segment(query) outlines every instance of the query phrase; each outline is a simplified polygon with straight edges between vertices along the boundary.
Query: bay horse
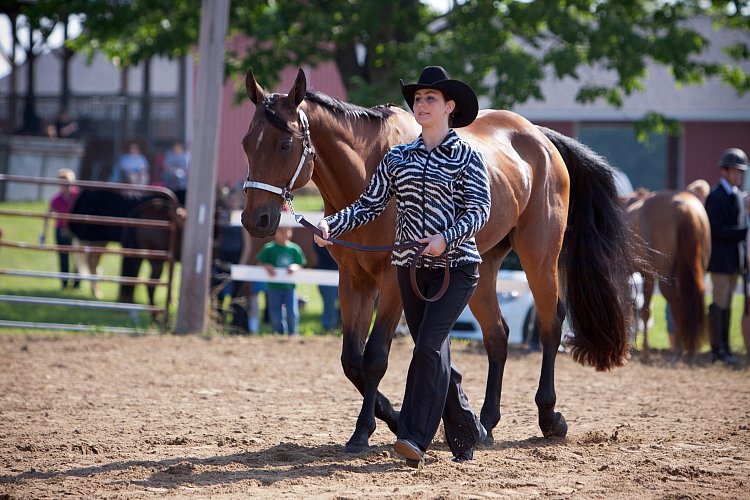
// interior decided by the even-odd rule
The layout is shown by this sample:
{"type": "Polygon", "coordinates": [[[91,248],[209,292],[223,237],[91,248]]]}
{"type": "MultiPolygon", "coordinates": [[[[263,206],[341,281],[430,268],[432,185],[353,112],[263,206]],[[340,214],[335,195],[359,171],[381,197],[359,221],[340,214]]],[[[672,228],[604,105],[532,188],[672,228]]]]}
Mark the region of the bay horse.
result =
{"type": "MultiPolygon", "coordinates": [[[[492,197],[490,219],[476,237],[483,260],[478,287],[469,305],[481,326],[489,364],[485,396],[479,419],[488,431],[487,444],[494,442],[492,431],[500,420],[500,403],[503,375],[508,352],[508,330],[498,305],[495,288],[498,268],[512,247],[518,254],[538,307],[543,355],[536,398],[539,425],[544,437],[566,436],[567,425],[563,416],[555,410],[554,364],[561,338],[561,326],[567,307],[575,333],[571,353],[576,360],[604,371],[623,364],[628,356],[627,320],[630,257],[624,217],[609,166],[584,146],[551,130],[538,128],[512,112],[484,110],[472,125],[456,131],[486,157],[492,197]],[[562,251],[568,292],[565,306],[560,299],[558,287],[558,259],[562,251]]],[[[300,69],[288,94],[269,94],[257,83],[251,69],[246,74],[246,93],[256,108],[242,143],[249,164],[242,224],[253,237],[265,237],[276,233],[282,208],[291,191],[313,180],[319,189],[326,214],[331,214],[351,204],[365,189],[377,165],[391,146],[415,140],[420,130],[412,115],[394,104],[362,108],[307,89],[305,73],[300,69]]],[[[387,369],[389,350],[403,309],[389,252],[358,252],[336,245],[329,248],[339,267],[339,294],[343,325],[342,370],[364,397],[354,431],[344,450],[352,452],[367,449],[378,418],[384,421],[392,432],[397,433],[398,412],[377,388],[387,369]],[[378,315],[371,322],[376,298],[378,315]]],[[[362,245],[391,244],[395,237],[395,206],[393,201],[377,219],[341,238],[362,245]]]]}
{"type": "Polygon", "coordinates": [[[643,358],[649,358],[648,325],[650,314],[650,304],[656,282],[670,307],[675,323],[674,339],[670,339],[674,363],[686,352],[691,362],[705,337],[705,277],[711,250],[710,224],[704,207],[700,200],[690,192],[666,190],[651,192],[640,190],[625,200],[627,216],[637,242],[633,247],[637,257],[635,271],[641,273],[644,279],[644,305],[640,312],[643,326],[643,358]]]}

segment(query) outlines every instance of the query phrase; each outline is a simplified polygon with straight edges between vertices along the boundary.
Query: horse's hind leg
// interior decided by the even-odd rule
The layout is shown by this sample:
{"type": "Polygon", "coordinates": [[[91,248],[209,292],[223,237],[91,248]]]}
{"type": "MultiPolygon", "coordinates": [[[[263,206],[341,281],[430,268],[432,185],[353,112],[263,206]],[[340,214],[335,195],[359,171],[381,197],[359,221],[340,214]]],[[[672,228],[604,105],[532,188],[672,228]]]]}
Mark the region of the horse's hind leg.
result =
{"type": "Polygon", "coordinates": [[[480,279],[476,290],[469,304],[470,309],[482,328],[484,345],[488,359],[488,370],[484,402],[480,414],[480,421],[489,434],[483,443],[489,445],[494,442],[493,430],[501,420],[500,404],[505,364],[507,359],[508,349],[508,327],[503,317],[498,303],[496,289],[497,272],[501,262],[510,247],[506,245],[504,249],[493,250],[482,255],[483,261],[480,267],[480,279]]]}
{"type": "Polygon", "coordinates": [[[565,314],[565,310],[558,297],[557,253],[547,249],[555,247],[550,241],[548,247],[535,236],[524,249],[516,247],[528,279],[530,288],[533,293],[538,314],[542,348],[542,364],[538,388],[535,399],[538,409],[539,425],[544,437],[564,437],[567,433],[567,424],[561,413],[555,411],[556,395],[554,384],[554,376],[555,364],[562,333],[561,329],[565,314]]]}
{"type": "MultiPolygon", "coordinates": [[[[140,268],[143,258],[139,257],[123,256],[121,268],[121,276],[124,277],[134,278],[138,277],[140,268]]],[[[120,286],[118,299],[120,302],[131,303],[135,303],[135,285],[130,283],[122,283],[120,286]]]]}

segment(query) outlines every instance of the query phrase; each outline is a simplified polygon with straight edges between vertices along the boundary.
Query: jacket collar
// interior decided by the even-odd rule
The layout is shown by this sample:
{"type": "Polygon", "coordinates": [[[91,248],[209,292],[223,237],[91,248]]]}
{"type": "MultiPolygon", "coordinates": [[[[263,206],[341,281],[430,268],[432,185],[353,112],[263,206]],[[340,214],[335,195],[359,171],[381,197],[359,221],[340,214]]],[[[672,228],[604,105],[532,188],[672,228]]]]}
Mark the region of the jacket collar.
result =
{"type": "MultiPolygon", "coordinates": [[[[457,146],[459,138],[454,130],[450,129],[448,133],[443,140],[435,149],[439,149],[447,153],[457,146]]],[[[416,140],[406,146],[408,150],[419,150],[427,153],[427,150],[423,140],[422,134],[420,134],[416,140]]]]}
{"type": "Polygon", "coordinates": [[[734,193],[734,189],[732,185],[724,178],[722,176],[719,181],[720,184],[724,190],[724,192],[730,195],[734,193]]]}

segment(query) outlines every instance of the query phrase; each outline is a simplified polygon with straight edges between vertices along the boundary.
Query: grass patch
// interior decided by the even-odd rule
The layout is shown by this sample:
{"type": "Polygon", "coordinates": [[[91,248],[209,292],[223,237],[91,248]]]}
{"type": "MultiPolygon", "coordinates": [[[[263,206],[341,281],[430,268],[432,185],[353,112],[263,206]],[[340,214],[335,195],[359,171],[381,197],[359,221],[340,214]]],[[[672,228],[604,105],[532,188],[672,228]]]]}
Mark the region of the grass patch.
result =
{"type": "MultiPolygon", "coordinates": [[[[150,313],[144,312],[133,313],[101,309],[53,305],[24,304],[0,301],[0,316],[1,320],[80,325],[150,328],[151,322],[150,313]]],[[[87,283],[83,282],[79,289],[63,288],[59,279],[0,275],[0,295],[40,297],[62,299],[95,300],[87,283]]],[[[7,270],[58,272],[58,258],[56,252],[17,248],[0,247],[0,267],[7,270]]],[[[0,226],[3,240],[36,244],[44,226],[41,218],[0,215],[0,226]]],[[[322,301],[315,285],[298,285],[298,293],[305,303],[300,315],[300,332],[307,335],[321,333],[320,316],[322,309],[322,301]]],[[[47,202],[0,202],[0,210],[32,212],[42,214],[46,211],[47,202]]],[[[120,276],[121,256],[104,254],[100,262],[103,275],[120,276]]],[[[172,291],[171,323],[174,327],[179,297],[181,266],[177,264],[174,271],[174,281],[172,291]]],[[[321,202],[318,197],[302,196],[295,199],[295,207],[301,210],[320,210],[321,202]]],[[[117,283],[101,283],[102,301],[116,301],[119,287],[117,283]]],[[[139,285],[136,289],[136,303],[147,304],[148,300],[145,286],[139,285]]],[[[166,298],[166,287],[157,287],[155,300],[158,305],[164,305],[166,298]]],[[[140,277],[147,278],[150,271],[149,263],[141,266],[140,277]]],[[[49,244],[54,244],[54,236],[51,223],[45,240],[49,244]]],[[[213,333],[226,331],[223,325],[214,324],[209,328],[213,333]]],[[[261,333],[270,333],[270,325],[262,324],[261,333]]],[[[0,331],[15,331],[11,328],[0,328],[0,331]]],[[[261,308],[266,307],[261,293],[261,308]]],[[[228,297],[223,306],[229,308],[228,297]]],[[[118,245],[110,243],[113,248],[118,245]]]]}

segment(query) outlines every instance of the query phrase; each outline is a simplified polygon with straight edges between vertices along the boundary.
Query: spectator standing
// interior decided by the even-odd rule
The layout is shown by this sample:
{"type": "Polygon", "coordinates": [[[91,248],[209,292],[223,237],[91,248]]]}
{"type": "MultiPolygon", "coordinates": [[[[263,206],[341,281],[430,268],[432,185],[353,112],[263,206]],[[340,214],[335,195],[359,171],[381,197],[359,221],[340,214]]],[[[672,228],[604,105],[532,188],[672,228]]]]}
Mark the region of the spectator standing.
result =
{"type": "Polygon", "coordinates": [[[55,123],[56,135],[57,137],[75,139],[79,138],[79,123],[71,117],[67,109],[63,109],[58,116],[55,123]]]}
{"type": "MultiPolygon", "coordinates": [[[[298,297],[296,291],[296,285],[292,283],[267,283],[266,295],[273,333],[287,333],[291,335],[298,335],[299,312],[298,297]]],[[[290,240],[292,232],[290,228],[280,228],[276,232],[274,240],[264,245],[257,257],[258,262],[262,264],[270,276],[276,276],[279,269],[286,270],[287,274],[292,274],[307,264],[304,254],[300,246],[290,240]]]]}
{"type": "MultiPolygon", "coordinates": [[[[322,298],[323,304],[323,310],[321,320],[322,328],[324,333],[329,333],[339,326],[340,322],[340,312],[338,304],[338,287],[329,285],[319,285],[318,288],[322,298]]],[[[338,266],[336,262],[332,257],[327,248],[313,244],[317,259],[315,269],[333,270],[337,270],[338,266]]]]}
{"type": "MultiPolygon", "coordinates": [[[[63,245],[70,246],[73,242],[73,237],[70,231],[68,221],[54,217],[58,214],[65,214],[70,213],[75,199],[78,194],[78,188],[72,185],[75,180],[75,174],[72,170],[65,168],[58,170],[57,178],[66,182],[60,186],[58,191],[51,199],[44,219],[42,232],[39,239],[41,245],[45,242],[48,226],[49,218],[55,218],[55,241],[57,245],[63,245]]],[[[69,273],[72,268],[70,265],[70,256],[68,252],[58,251],[59,265],[59,269],[61,273],[69,273]]],[[[70,286],[77,288],[80,284],[80,280],[74,280],[64,276],[61,277],[62,287],[64,289],[70,286]]]]}
{"type": "Polygon", "coordinates": [[[110,178],[110,182],[118,182],[142,185],[148,185],[150,181],[149,165],[148,161],[141,151],[138,143],[131,143],[128,148],[128,152],[120,156],[117,162],[110,178]]]}
{"type": "MultiPolygon", "coordinates": [[[[744,291],[744,302],[743,313],[741,323],[741,329],[746,355],[746,367],[750,367],[750,255],[746,255],[747,260],[748,270],[743,277],[744,291]]],[[[750,193],[743,193],[746,215],[750,220],[750,193]]],[[[750,248],[750,230],[746,236],[746,248],[750,248]]]]}
{"type": "Polygon", "coordinates": [[[708,269],[711,274],[713,290],[713,302],[709,307],[709,325],[711,344],[712,362],[721,361],[729,365],[736,365],[737,361],[731,352],[729,340],[731,321],[731,307],[738,276],[745,275],[747,266],[746,253],[747,219],[739,186],[743,184],[744,174],[748,167],[746,154],[740,149],[733,148],[724,151],[720,158],[720,180],[711,190],[704,203],[711,227],[711,239],[712,249],[708,269]]]}
{"type": "Polygon", "coordinates": [[[184,145],[180,142],[175,142],[170,149],[165,155],[163,164],[164,168],[163,175],[165,186],[173,191],[184,191],[186,188],[189,159],[189,153],[185,150],[184,145]]]}

